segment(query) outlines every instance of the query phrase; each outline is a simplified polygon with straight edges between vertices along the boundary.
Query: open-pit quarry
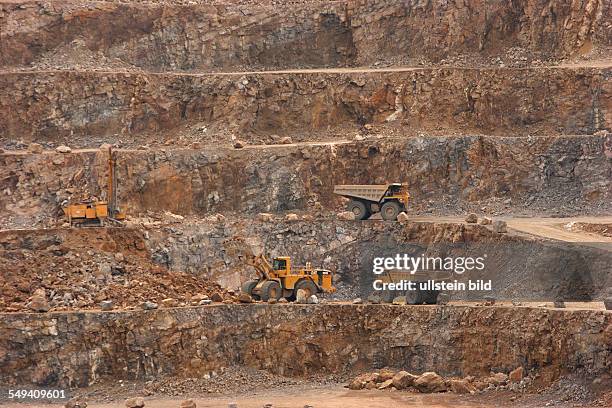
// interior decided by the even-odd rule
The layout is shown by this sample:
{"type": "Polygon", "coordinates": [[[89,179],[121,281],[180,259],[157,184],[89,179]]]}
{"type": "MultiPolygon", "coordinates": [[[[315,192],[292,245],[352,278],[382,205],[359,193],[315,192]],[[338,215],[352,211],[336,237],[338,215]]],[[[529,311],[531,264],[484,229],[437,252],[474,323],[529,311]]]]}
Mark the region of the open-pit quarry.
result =
{"type": "Polygon", "coordinates": [[[611,0],[431,0],[342,0],[338,1],[166,0],[51,1],[0,0],[0,406],[16,407],[270,407],[611,407],[612,399],[612,6],[611,0]],[[228,249],[233,239],[265,258],[290,257],[293,265],[311,265],[333,275],[334,291],[305,296],[304,291],[265,301],[256,292],[244,293],[245,283],[256,276],[256,269],[228,249]],[[412,304],[410,293],[396,290],[389,296],[375,290],[375,264],[400,256],[454,261],[451,287],[430,304],[412,304]],[[361,221],[346,207],[348,199],[334,193],[335,185],[383,185],[402,182],[411,196],[402,213],[388,221],[377,214],[361,221]],[[115,197],[126,218],[80,227],[65,214],[70,205],[90,200],[112,203],[115,197]],[[467,268],[470,258],[483,263],[483,268],[467,268]]]}

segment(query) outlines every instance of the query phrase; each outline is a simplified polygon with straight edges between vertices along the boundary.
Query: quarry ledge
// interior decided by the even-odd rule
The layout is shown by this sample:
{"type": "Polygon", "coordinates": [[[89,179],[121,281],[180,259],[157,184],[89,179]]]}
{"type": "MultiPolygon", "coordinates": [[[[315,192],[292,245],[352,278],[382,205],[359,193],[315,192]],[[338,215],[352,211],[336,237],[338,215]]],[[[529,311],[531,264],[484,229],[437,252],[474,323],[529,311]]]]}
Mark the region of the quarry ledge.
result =
{"type": "Polygon", "coordinates": [[[483,375],[492,370],[508,372],[520,365],[552,381],[568,372],[582,371],[585,375],[597,375],[609,371],[612,312],[599,311],[504,307],[356,305],[349,304],[289,305],[227,305],[104,313],[88,312],[40,314],[0,314],[0,382],[7,384],[29,384],[84,387],[105,379],[151,379],[161,375],[192,376],[234,365],[242,365],[283,375],[299,377],[320,373],[353,373],[365,366],[392,366],[418,372],[435,371],[444,375],[483,375]]]}

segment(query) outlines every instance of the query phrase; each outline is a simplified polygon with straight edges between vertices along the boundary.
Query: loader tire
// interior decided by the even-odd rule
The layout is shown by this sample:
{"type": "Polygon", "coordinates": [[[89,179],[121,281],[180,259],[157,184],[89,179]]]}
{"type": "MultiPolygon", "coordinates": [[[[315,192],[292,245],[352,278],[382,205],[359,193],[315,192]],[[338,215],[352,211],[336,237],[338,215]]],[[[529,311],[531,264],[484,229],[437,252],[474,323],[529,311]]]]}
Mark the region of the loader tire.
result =
{"type": "Polygon", "coordinates": [[[354,214],[356,220],[364,220],[370,217],[371,214],[366,205],[363,201],[352,200],[348,203],[347,209],[354,214]]]}
{"type": "Polygon", "coordinates": [[[438,297],[441,291],[437,290],[427,290],[429,291],[425,291],[424,302],[426,304],[432,305],[437,304],[438,297]]]}
{"type": "Polygon", "coordinates": [[[252,292],[258,283],[258,281],[256,280],[249,280],[245,282],[244,282],[242,286],[241,287],[241,292],[248,294],[249,296],[253,296],[252,292]]]}
{"type": "Polygon", "coordinates": [[[381,215],[384,220],[391,221],[396,221],[397,217],[401,210],[401,205],[396,201],[387,201],[382,205],[381,210],[381,215]]]}
{"type": "Polygon", "coordinates": [[[307,292],[307,296],[306,297],[308,298],[313,295],[316,295],[318,292],[316,285],[312,281],[308,279],[306,279],[299,281],[295,286],[294,292],[295,296],[297,296],[297,292],[300,288],[301,289],[307,292]]]}
{"type": "Polygon", "coordinates": [[[264,283],[261,288],[261,297],[260,295],[262,301],[267,301],[271,299],[279,300],[283,293],[281,285],[276,281],[271,280],[264,283]]]}

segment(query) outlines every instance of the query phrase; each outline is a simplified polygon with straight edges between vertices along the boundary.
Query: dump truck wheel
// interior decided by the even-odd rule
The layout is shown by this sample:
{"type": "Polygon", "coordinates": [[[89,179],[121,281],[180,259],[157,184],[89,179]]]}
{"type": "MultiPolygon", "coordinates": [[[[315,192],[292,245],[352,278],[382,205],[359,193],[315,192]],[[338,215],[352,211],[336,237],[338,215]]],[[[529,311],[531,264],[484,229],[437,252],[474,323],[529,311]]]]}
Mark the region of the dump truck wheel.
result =
{"type": "Polygon", "coordinates": [[[424,302],[426,304],[437,304],[437,300],[440,293],[440,291],[436,290],[427,290],[429,291],[425,291],[424,302]]]}
{"type": "Polygon", "coordinates": [[[348,207],[347,205],[348,211],[352,212],[355,216],[355,219],[360,220],[368,219],[371,214],[366,206],[363,202],[355,200],[351,200],[348,205],[348,207]]]}
{"type": "Polygon", "coordinates": [[[307,292],[306,295],[307,299],[308,298],[313,295],[315,295],[318,291],[316,285],[310,280],[306,279],[299,281],[295,286],[294,293],[297,297],[297,292],[300,288],[301,289],[307,292]]]}
{"type": "Polygon", "coordinates": [[[253,296],[252,292],[258,283],[258,281],[256,280],[247,280],[241,287],[241,292],[248,294],[249,296],[253,296]]]}
{"type": "MultiPolygon", "coordinates": [[[[417,305],[422,304],[424,300],[423,291],[421,291],[418,287],[414,290],[407,290],[405,295],[406,299],[406,303],[410,305],[417,305]]],[[[417,284],[418,286],[418,281],[417,284]]]]}
{"type": "Polygon", "coordinates": [[[400,204],[396,201],[387,201],[382,205],[381,210],[381,215],[383,219],[389,221],[393,221],[397,219],[397,217],[401,210],[400,204]]]}
{"type": "Polygon", "coordinates": [[[276,281],[267,281],[262,285],[261,290],[261,297],[260,295],[262,301],[269,301],[267,300],[272,299],[279,300],[282,295],[282,289],[280,284],[276,281]]]}

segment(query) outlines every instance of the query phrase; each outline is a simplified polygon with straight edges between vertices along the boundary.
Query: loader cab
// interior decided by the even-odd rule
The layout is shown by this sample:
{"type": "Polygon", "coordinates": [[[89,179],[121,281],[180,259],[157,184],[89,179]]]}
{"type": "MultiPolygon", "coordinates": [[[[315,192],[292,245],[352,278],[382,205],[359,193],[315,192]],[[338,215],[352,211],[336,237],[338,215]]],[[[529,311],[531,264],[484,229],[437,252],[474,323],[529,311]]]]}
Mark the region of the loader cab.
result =
{"type": "Polygon", "coordinates": [[[291,269],[291,262],[289,257],[278,257],[273,259],[273,270],[279,272],[289,273],[291,269]]]}

